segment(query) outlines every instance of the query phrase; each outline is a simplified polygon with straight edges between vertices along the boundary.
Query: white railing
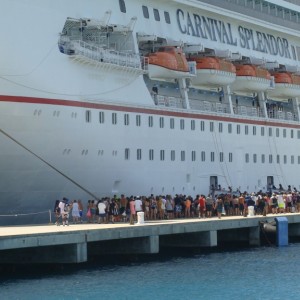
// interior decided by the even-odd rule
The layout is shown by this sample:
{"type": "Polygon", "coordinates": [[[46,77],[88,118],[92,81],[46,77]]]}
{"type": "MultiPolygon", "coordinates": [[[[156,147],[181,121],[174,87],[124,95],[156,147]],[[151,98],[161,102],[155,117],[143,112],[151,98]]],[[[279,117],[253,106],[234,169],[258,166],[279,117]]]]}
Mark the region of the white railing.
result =
{"type": "Polygon", "coordinates": [[[161,106],[176,108],[183,108],[183,103],[181,98],[178,98],[169,96],[157,95],[153,95],[153,99],[156,105],[161,106]]]}
{"type": "Polygon", "coordinates": [[[147,70],[148,66],[148,60],[140,55],[127,52],[116,51],[111,49],[105,49],[79,40],[77,41],[71,41],[71,47],[74,51],[74,55],[80,55],[87,58],[98,62],[112,64],[122,67],[126,67],[130,68],[147,70]]]}

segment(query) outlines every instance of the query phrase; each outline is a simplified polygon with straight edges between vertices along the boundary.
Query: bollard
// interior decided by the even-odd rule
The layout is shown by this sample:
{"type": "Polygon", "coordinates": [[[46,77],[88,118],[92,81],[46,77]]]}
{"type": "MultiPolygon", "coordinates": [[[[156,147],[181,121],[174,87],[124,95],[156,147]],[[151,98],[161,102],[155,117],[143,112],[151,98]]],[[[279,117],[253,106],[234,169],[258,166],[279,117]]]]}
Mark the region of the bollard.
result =
{"type": "Polygon", "coordinates": [[[248,217],[254,217],[254,206],[248,206],[248,217]]]}
{"type": "Polygon", "coordinates": [[[137,224],[144,224],[144,212],[137,212],[137,224]]]}

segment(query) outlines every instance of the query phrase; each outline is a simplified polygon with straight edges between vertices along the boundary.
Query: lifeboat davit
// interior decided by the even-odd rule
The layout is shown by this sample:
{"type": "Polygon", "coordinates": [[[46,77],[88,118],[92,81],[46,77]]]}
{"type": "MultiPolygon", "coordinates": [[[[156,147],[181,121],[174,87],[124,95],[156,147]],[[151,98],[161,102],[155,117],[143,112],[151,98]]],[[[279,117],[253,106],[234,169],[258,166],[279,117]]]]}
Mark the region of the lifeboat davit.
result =
{"type": "Polygon", "coordinates": [[[171,46],[167,46],[163,47],[160,47],[157,51],[153,53],[149,53],[146,57],[148,57],[148,67],[149,77],[153,79],[162,79],[166,80],[171,79],[185,78],[190,77],[189,66],[185,55],[180,48],[175,47],[171,46]]]}
{"type": "Polygon", "coordinates": [[[236,92],[249,93],[265,91],[270,88],[271,84],[271,75],[267,70],[254,65],[247,64],[243,65],[237,64],[239,65],[235,65],[236,69],[236,78],[235,82],[231,86],[232,90],[236,92]]]}
{"type": "Polygon", "coordinates": [[[274,76],[275,84],[275,89],[272,90],[267,93],[270,98],[287,99],[300,96],[300,76],[298,75],[293,74],[289,72],[274,72],[276,73],[272,74],[274,76]]]}
{"type": "Polygon", "coordinates": [[[236,69],[234,65],[230,62],[220,58],[216,57],[190,57],[189,61],[196,61],[197,76],[191,79],[192,86],[199,87],[219,87],[228,85],[234,82],[236,78],[236,69]]]}

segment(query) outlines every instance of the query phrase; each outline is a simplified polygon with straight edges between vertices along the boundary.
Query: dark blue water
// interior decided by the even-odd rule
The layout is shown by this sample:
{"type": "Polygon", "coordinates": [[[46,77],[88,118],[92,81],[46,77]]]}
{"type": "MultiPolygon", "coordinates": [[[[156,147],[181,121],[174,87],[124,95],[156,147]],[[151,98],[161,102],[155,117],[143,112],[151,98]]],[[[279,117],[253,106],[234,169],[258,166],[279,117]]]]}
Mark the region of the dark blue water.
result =
{"type": "Polygon", "coordinates": [[[300,299],[300,268],[299,264],[300,256],[300,244],[290,244],[289,246],[280,248],[272,247],[266,247],[225,251],[216,251],[212,253],[193,254],[190,250],[186,249],[184,255],[179,254],[173,255],[157,256],[150,259],[138,260],[134,262],[121,260],[104,264],[99,261],[88,265],[49,268],[45,267],[37,271],[30,267],[23,271],[18,270],[14,272],[1,270],[0,299],[122,299],[192,299],[265,299],[300,299]]]}

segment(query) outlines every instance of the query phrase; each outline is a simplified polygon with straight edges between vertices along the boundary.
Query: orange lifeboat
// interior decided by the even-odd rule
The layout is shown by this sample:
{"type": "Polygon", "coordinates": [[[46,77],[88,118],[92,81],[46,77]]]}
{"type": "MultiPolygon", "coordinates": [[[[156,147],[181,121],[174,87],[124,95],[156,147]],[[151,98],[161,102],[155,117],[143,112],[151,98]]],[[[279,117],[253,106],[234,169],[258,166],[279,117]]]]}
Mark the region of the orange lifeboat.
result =
{"type": "Polygon", "coordinates": [[[287,99],[300,96],[300,76],[289,72],[275,72],[272,74],[274,77],[275,85],[275,89],[274,89],[267,93],[270,98],[287,99]]]}
{"type": "Polygon", "coordinates": [[[173,79],[190,77],[189,66],[185,55],[180,48],[175,47],[171,46],[160,47],[155,53],[150,53],[145,57],[148,57],[148,69],[150,78],[163,79],[173,79]]]}
{"type": "Polygon", "coordinates": [[[271,84],[271,75],[267,70],[257,66],[248,64],[242,65],[237,63],[236,68],[236,81],[232,85],[232,90],[236,92],[249,93],[264,91],[270,88],[271,84]]]}
{"type": "Polygon", "coordinates": [[[198,87],[196,86],[218,87],[228,85],[234,82],[236,77],[236,69],[234,65],[230,62],[220,58],[216,57],[189,57],[189,61],[196,61],[197,77],[193,78],[191,82],[193,86],[198,87]]]}

